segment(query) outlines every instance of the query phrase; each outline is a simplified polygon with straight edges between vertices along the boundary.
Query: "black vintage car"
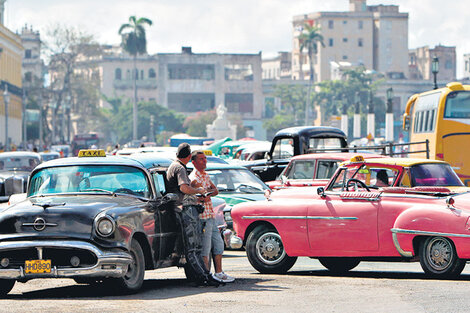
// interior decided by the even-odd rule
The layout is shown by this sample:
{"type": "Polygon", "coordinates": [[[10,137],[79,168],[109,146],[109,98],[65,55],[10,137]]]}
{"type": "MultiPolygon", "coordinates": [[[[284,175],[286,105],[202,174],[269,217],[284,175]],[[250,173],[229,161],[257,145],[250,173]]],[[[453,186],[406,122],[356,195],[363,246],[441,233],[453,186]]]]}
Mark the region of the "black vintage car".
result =
{"type": "MultiPolygon", "coordinates": [[[[167,159],[150,158],[139,161],[128,158],[115,156],[105,156],[103,150],[100,156],[59,159],[43,163],[31,173],[26,199],[0,212],[0,294],[6,295],[17,281],[24,282],[34,278],[47,278],[66,277],[75,279],[78,283],[98,283],[111,281],[125,291],[136,292],[142,286],[145,270],[178,265],[179,256],[175,254],[175,243],[179,234],[173,207],[174,194],[166,194],[165,171],[171,161],[167,159]]],[[[88,155],[98,155],[93,152],[88,155]]]]}
{"type": "Polygon", "coordinates": [[[347,137],[344,132],[337,128],[322,126],[300,126],[283,129],[277,132],[274,138],[270,149],[266,156],[266,159],[243,163],[242,165],[252,170],[264,182],[275,180],[288,164],[292,156],[303,154],[321,152],[347,152],[347,137]]]}
{"type": "Polygon", "coordinates": [[[6,152],[0,153],[0,202],[6,202],[12,194],[25,193],[26,191],[27,183],[29,175],[34,168],[43,161],[40,154],[34,152],[20,151],[16,151],[14,152],[6,152]]]}

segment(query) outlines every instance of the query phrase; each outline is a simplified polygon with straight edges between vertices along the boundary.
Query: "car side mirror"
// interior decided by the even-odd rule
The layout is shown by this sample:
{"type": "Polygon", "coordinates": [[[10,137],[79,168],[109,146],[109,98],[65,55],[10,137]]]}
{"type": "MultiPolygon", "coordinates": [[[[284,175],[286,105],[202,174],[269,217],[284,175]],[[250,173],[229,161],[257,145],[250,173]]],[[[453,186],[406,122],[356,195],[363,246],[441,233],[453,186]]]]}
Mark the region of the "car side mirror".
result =
{"type": "Polygon", "coordinates": [[[325,198],[326,197],[324,187],[318,187],[317,190],[317,194],[319,195],[323,198],[325,198]]]}
{"type": "Polygon", "coordinates": [[[286,184],[287,180],[287,177],[285,175],[281,175],[280,179],[282,184],[286,184]]]}
{"type": "Polygon", "coordinates": [[[158,209],[162,209],[162,206],[170,202],[178,200],[178,195],[173,193],[169,193],[164,196],[160,198],[158,198],[154,200],[150,200],[150,202],[155,210],[158,209]]]}

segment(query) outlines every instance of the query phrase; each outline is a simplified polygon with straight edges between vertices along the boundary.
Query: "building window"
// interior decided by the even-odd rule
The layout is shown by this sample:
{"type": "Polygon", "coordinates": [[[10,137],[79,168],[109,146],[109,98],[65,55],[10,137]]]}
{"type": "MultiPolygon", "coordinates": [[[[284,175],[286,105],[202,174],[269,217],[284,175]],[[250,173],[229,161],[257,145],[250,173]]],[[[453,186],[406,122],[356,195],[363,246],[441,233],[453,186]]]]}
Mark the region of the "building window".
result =
{"type": "Polygon", "coordinates": [[[359,47],[363,47],[363,40],[364,39],[360,38],[358,40],[358,45],[359,47]]]}
{"type": "Polygon", "coordinates": [[[342,58],[343,60],[347,60],[348,58],[348,56],[347,55],[343,55],[342,58]]]}
{"type": "Polygon", "coordinates": [[[445,65],[445,69],[452,69],[453,66],[453,62],[450,60],[446,60],[445,65]]]}
{"type": "Polygon", "coordinates": [[[192,112],[209,111],[215,107],[215,94],[211,93],[168,93],[168,108],[174,110],[178,112],[192,112]]]}
{"type": "Polygon", "coordinates": [[[345,43],[348,42],[348,38],[344,38],[341,40],[345,43]]]}
{"type": "Polygon", "coordinates": [[[465,62],[465,71],[469,71],[468,70],[469,61],[467,59],[465,62]]]}
{"type": "Polygon", "coordinates": [[[122,78],[122,72],[120,68],[116,68],[115,71],[115,80],[121,80],[122,78]]]}
{"type": "Polygon", "coordinates": [[[347,24],[347,20],[343,20],[343,23],[344,25],[347,24]]]}
{"type": "Polygon", "coordinates": [[[139,79],[143,80],[144,78],[144,70],[141,70],[141,71],[140,75],[141,73],[140,77],[142,77],[139,79]]]}
{"type": "Polygon", "coordinates": [[[25,74],[25,78],[24,76],[26,82],[31,83],[32,81],[32,73],[30,72],[26,72],[25,74]]]}
{"type": "Polygon", "coordinates": [[[363,22],[364,21],[360,20],[358,22],[358,27],[359,29],[363,29],[363,22]]]}
{"type": "Polygon", "coordinates": [[[25,59],[31,59],[32,57],[32,51],[31,49],[27,49],[26,51],[25,49],[25,59]]]}
{"type": "Polygon", "coordinates": [[[329,38],[329,46],[332,47],[333,47],[334,43],[334,42],[333,38],[329,38]]]}
{"type": "Polygon", "coordinates": [[[329,20],[328,23],[328,27],[329,29],[333,29],[334,27],[334,21],[333,20],[329,20]]]}
{"type": "Polygon", "coordinates": [[[227,107],[227,111],[230,112],[239,113],[237,112],[244,113],[253,113],[253,94],[249,93],[229,93],[225,94],[225,106],[227,107]]]}
{"type": "Polygon", "coordinates": [[[213,64],[168,64],[168,74],[170,80],[189,80],[193,79],[202,80],[215,80],[215,68],[213,64]]]}
{"type": "Polygon", "coordinates": [[[156,73],[154,69],[152,68],[150,69],[149,69],[148,73],[148,77],[151,78],[156,78],[156,73]]]}
{"type": "MultiPolygon", "coordinates": [[[[253,74],[252,65],[250,64],[225,64],[224,66],[225,80],[237,80],[252,81],[253,79],[253,74]]],[[[271,72],[271,69],[269,69],[269,78],[271,78],[276,75],[275,74],[275,70],[274,68],[271,72]]]]}

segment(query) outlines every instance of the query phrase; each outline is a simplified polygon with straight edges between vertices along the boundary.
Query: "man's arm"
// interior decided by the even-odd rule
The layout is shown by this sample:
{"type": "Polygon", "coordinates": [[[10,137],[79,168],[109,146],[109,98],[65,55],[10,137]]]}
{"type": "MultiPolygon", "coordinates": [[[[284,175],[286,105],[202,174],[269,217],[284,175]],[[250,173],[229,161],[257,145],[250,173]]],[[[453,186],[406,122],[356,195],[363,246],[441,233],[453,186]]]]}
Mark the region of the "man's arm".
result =
{"type": "Polygon", "coordinates": [[[200,187],[196,188],[194,188],[187,184],[183,184],[179,186],[181,192],[185,194],[195,194],[199,193],[203,194],[205,192],[204,188],[200,187]]]}

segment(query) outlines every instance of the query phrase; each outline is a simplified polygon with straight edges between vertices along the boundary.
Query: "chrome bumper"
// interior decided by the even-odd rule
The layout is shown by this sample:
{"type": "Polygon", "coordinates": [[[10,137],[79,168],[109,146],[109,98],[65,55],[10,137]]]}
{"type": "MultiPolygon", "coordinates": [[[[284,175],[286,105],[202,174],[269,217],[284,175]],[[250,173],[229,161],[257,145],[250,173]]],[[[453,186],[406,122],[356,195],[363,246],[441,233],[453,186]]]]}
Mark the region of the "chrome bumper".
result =
{"type": "Polygon", "coordinates": [[[243,241],[237,236],[229,229],[228,229],[223,232],[223,235],[226,246],[230,248],[231,249],[240,249],[243,245],[243,241]]]}
{"type": "Polygon", "coordinates": [[[90,267],[75,267],[59,268],[53,266],[50,273],[30,274],[25,273],[23,266],[15,269],[3,268],[0,267],[0,279],[21,279],[44,278],[90,277],[121,277],[125,275],[129,265],[132,261],[132,257],[129,253],[122,251],[104,251],[95,246],[90,243],[81,241],[15,241],[11,242],[0,242],[0,252],[28,248],[35,248],[39,250],[41,248],[77,248],[87,250],[96,255],[97,259],[97,263],[90,267]]]}

